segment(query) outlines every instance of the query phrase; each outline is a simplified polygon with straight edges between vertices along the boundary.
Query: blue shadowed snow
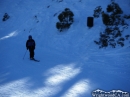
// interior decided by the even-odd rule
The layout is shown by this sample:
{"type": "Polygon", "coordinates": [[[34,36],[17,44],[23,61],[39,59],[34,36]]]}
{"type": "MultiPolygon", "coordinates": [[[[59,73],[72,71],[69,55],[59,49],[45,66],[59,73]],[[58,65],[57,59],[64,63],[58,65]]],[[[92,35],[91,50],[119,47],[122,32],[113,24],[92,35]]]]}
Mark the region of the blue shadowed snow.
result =
{"type": "MultiPolygon", "coordinates": [[[[13,0],[5,0],[0,2],[0,19],[1,17],[0,26],[0,89],[0,97],[92,97],[91,93],[95,90],[100,89],[106,91],[117,90],[121,90],[130,93],[130,44],[128,43],[123,47],[100,49],[98,47],[93,41],[99,38],[99,33],[105,29],[101,18],[94,19],[94,25],[90,30],[87,26],[87,17],[93,15],[93,10],[98,6],[102,6],[103,10],[105,10],[107,5],[110,3],[110,0],[63,0],[63,2],[57,2],[57,0],[13,0]],[[68,30],[62,33],[57,30],[55,25],[58,20],[58,16],[65,8],[69,8],[74,14],[74,22],[68,30]],[[26,48],[25,46],[28,35],[32,35],[32,36],[36,43],[35,56],[36,59],[40,60],[40,62],[29,61],[29,51],[26,52],[26,48]],[[10,17],[7,21],[3,22],[2,20],[4,13],[8,13],[10,17]],[[24,58],[25,52],[26,54],[24,58]]],[[[118,2],[124,13],[129,14],[130,6],[130,0],[115,0],[115,2],[118,2]]],[[[127,29],[125,29],[124,33],[130,33],[130,27],[127,29]]]]}

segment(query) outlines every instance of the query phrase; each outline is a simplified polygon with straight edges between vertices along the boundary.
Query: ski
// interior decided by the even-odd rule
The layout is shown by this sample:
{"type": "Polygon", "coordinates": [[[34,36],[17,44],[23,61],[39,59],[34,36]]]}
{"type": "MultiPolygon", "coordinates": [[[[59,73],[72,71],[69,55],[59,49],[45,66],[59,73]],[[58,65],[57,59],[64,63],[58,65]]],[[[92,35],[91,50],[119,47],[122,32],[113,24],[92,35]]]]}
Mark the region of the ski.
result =
{"type": "Polygon", "coordinates": [[[34,59],[30,59],[30,60],[38,62],[40,62],[40,60],[34,59]]]}
{"type": "Polygon", "coordinates": [[[39,62],[41,61],[39,60],[33,59],[34,61],[39,62]]]}

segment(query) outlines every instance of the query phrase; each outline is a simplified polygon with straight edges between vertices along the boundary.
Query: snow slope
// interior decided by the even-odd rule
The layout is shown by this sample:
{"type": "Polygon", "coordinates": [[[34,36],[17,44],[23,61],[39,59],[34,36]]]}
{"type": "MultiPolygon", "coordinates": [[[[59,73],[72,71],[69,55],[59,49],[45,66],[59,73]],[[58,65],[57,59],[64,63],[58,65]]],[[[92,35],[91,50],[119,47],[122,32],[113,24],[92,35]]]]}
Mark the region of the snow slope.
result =
{"type": "MultiPolygon", "coordinates": [[[[94,21],[94,25],[90,30],[86,25],[86,21],[87,17],[93,15],[93,11],[97,6],[101,5],[104,11],[110,0],[63,0],[63,2],[57,2],[57,0],[38,0],[40,1],[32,0],[3,0],[5,1],[0,0],[0,18],[3,18],[4,13],[8,13],[10,17],[6,22],[0,21],[0,85],[0,97],[90,97],[93,90],[100,89],[107,91],[116,90],[120,90],[130,92],[130,56],[130,48],[128,43],[123,47],[100,49],[98,47],[93,41],[99,38],[99,32],[104,30],[105,27],[102,22],[101,18],[95,19],[94,21]],[[66,8],[70,8],[74,14],[74,22],[70,28],[70,29],[62,33],[58,31],[55,26],[58,21],[57,15],[66,8]],[[35,58],[40,60],[40,62],[34,62],[29,60],[29,53],[26,49],[25,45],[28,35],[32,35],[36,43],[35,58]],[[25,52],[26,54],[24,58],[25,52]]],[[[130,6],[130,0],[114,0],[118,2],[125,14],[129,14],[130,6]]],[[[123,33],[128,33],[129,35],[130,27],[123,33]]]]}

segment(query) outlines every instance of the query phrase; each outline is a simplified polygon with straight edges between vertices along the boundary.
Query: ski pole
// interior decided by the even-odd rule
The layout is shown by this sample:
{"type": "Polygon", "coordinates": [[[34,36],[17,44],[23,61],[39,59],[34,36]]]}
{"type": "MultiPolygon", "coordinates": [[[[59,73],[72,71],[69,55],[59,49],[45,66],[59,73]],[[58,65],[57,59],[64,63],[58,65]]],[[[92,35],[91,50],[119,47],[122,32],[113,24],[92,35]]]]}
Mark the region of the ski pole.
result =
{"type": "Polygon", "coordinates": [[[26,54],[27,50],[26,51],[24,55],[23,59],[23,61],[26,54]]]}

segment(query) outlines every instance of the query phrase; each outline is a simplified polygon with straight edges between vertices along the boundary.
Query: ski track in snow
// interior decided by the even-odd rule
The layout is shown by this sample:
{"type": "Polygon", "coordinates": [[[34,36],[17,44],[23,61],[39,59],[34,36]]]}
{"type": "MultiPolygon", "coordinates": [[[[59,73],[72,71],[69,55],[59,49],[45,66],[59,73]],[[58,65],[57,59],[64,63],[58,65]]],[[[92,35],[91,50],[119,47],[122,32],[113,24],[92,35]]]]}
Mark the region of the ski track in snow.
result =
{"type": "MultiPolygon", "coordinates": [[[[11,17],[6,22],[0,21],[0,46],[0,56],[1,54],[0,63],[0,97],[91,97],[92,90],[101,89],[107,91],[115,89],[130,92],[130,56],[130,48],[128,44],[122,48],[118,47],[115,49],[110,48],[100,49],[95,45],[93,41],[99,37],[99,32],[101,32],[105,27],[102,23],[101,19],[94,19],[94,26],[90,29],[87,28],[86,23],[87,17],[93,15],[93,11],[96,7],[100,5],[105,9],[110,0],[81,0],[81,2],[78,0],[63,0],[63,2],[57,2],[57,0],[38,0],[40,1],[32,0],[28,1],[19,0],[7,1],[0,1],[0,7],[1,5],[0,14],[1,20],[6,11],[11,17]],[[55,25],[58,20],[57,16],[61,12],[66,8],[70,8],[74,14],[74,22],[70,28],[70,29],[62,33],[57,31],[55,25]],[[39,62],[29,61],[29,54],[28,50],[23,60],[26,49],[25,45],[27,38],[31,34],[36,42],[35,58],[41,61],[39,62]]],[[[115,2],[118,2],[126,14],[129,14],[128,10],[130,10],[130,1],[128,0],[124,1],[120,0],[115,0],[115,2]]],[[[124,31],[129,34],[130,28],[124,31]]]]}

